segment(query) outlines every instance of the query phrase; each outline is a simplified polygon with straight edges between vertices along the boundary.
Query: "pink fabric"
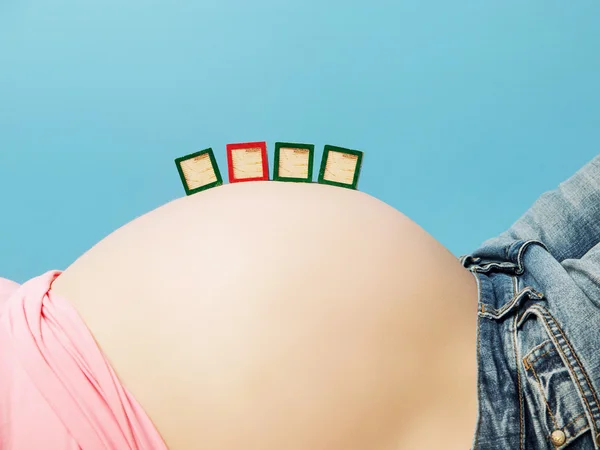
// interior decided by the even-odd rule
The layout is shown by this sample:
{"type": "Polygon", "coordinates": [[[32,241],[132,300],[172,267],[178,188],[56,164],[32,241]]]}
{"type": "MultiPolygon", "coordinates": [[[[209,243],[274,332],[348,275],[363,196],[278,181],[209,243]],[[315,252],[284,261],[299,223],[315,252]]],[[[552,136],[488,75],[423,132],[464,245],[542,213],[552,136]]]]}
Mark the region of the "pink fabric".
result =
{"type": "Polygon", "coordinates": [[[31,280],[21,286],[0,278],[0,450],[61,450],[66,449],[101,450],[167,450],[166,445],[148,417],[133,397],[121,384],[81,318],[69,303],[51,292],[51,284],[61,272],[52,271],[31,280]]]}
{"type": "Polygon", "coordinates": [[[12,294],[14,292],[19,288],[19,284],[9,280],[0,277],[0,315],[1,317],[5,305],[8,299],[12,294]]]}

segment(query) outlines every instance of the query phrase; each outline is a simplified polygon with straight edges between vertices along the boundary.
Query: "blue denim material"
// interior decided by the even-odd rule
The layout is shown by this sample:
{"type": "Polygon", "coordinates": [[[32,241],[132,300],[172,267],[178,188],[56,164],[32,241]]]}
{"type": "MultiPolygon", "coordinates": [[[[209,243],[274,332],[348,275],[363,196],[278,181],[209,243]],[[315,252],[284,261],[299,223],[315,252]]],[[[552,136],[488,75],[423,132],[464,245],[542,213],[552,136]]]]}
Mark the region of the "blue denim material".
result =
{"type": "Polygon", "coordinates": [[[460,257],[463,265],[474,274],[479,289],[477,346],[479,412],[472,450],[501,449],[562,449],[575,450],[600,449],[600,154],[553,191],[544,193],[525,214],[504,233],[483,243],[474,253],[460,257]]]}

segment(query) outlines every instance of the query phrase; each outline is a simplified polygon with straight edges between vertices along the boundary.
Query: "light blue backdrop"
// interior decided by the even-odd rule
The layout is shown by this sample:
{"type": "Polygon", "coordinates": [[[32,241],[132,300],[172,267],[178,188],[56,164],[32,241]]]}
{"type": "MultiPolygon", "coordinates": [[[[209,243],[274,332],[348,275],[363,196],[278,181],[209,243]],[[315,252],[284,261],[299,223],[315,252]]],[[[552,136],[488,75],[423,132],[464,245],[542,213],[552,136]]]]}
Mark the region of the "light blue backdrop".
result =
{"type": "Polygon", "coordinates": [[[509,226],[544,190],[551,189],[599,152],[600,144],[600,1],[541,0],[491,2],[456,0],[339,1],[195,0],[165,1],[115,0],[0,0],[0,275],[21,281],[53,268],[64,268],[104,236],[135,217],[184,194],[173,158],[212,146],[225,173],[225,143],[266,139],[270,146],[278,140],[340,145],[365,151],[364,168],[359,188],[406,213],[458,256],[509,226]]]}

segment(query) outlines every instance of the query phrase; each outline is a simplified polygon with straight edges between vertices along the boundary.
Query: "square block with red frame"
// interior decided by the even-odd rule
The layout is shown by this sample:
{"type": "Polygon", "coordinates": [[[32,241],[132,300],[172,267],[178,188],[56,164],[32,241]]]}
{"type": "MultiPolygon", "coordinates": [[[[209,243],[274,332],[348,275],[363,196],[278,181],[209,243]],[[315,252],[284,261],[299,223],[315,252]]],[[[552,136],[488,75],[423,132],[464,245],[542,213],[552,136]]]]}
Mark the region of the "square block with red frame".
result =
{"type": "Polygon", "coordinates": [[[229,181],[231,183],[249,181],[265,181],[269,180],[269,174],[267,152],[266,142],[252,142],[248,143],[243,143],[227,144],[226,148],[227,152],[228,171],[229,181]]]}

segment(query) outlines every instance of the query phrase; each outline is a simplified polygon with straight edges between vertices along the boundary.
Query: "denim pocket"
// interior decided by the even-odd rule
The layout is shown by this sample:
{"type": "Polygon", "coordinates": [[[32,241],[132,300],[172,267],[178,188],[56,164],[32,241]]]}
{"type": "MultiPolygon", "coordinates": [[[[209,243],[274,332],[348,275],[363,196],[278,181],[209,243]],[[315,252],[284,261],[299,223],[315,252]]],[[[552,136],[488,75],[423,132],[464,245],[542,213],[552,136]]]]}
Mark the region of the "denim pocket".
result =
{"type": "Polygon", "coordinates": [[[596,429],[595,420],[599,415],[598,398],[588,373],[577,353],[575,348],[553,315],[542,305],[538,303],[527,308],[518,321],[517,328],[521,327],[529,319],[535,319],[542,327],[540,336],[546,336],[536,342],[535,346],[528,351],[522,359],[522,363],[529,388],[526,396],[530,409],[549,443],[556,449],[571,448],[570,444],[583,434],[590,430],[590,416],[594,425],[586,442],[590,439],[596,443],[591,445],[580,442],[585,448],[598,448],[600,435],[596,429]]]}
{"type": "Polygon", "coordinates": [[[571,377],[569,369],[564,363],[557,349],[550,338],[534,348],[523,358],[523,364],[528,382],[530,386],[537,415],[547,433],[547,437],[555,448],[565,448],[571,442],[589,429],[589,424],[576,386],[571,377]]]}

